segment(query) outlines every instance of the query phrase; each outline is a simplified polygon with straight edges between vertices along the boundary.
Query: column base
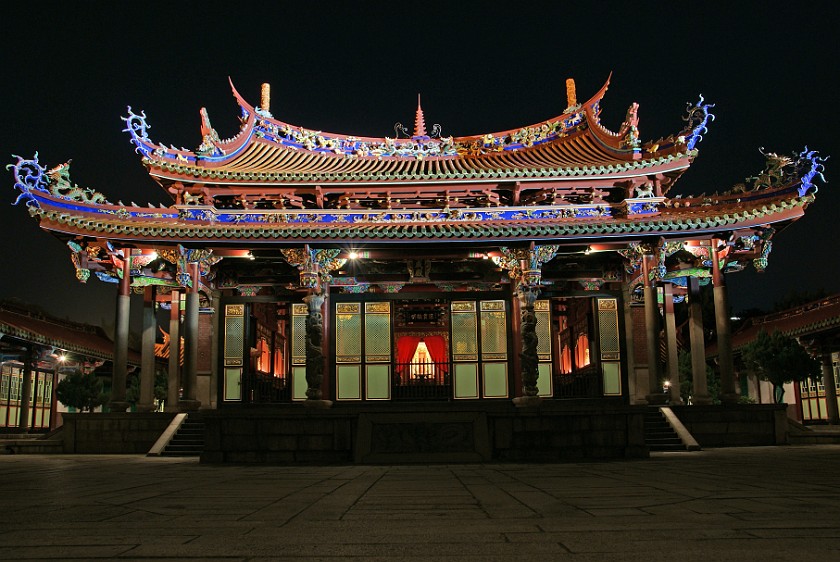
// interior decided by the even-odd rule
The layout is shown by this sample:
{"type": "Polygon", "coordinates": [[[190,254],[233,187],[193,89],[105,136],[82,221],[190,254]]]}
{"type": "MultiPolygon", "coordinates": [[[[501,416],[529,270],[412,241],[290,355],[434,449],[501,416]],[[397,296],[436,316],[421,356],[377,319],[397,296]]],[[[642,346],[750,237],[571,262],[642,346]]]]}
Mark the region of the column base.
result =
{"type": "Polygon", "coordinates": [[[721,403],[726,404],[737,404],[739,399],[740,399],[740,395],[736,393],[730,393],[726,394],[721,394],[720,399],[721,403]]]}
{"type": "Polygon", "coordinates": [[[329,409],[333,404],[333,402],[329,400],[315,399],[308,399],[303,402],[303,406],[316,409],[329,409]]]}
{"type": "Polygon", "coordinates": [[[516,407],[525,408],[532,408],[539,407],[543,399],[539,396],[521,396],[513,398],[512,402],[516,407]]]}
{"type": "Polygon", "coordinates": [[[109,411],[116,413],[121,413],[126,412],[130,406],[130,403],[123,401],[112,401],[108,403],[109,411]]]}
{"type": "Polygon", "coordinates": [[[691,400],[692,404],[697,405],[712,405],[713,401],[710,395],[695,395],[697,396],[692,396],[691,400]]]}
{"type": "Polygon", "coordinates": [[[179,412],[194,412],[199,410],[201,403],[199,400],[188,400],[184,399],[179,401],[178,408],[179,412]]]}
{"type": "Polygon", "coordinates": [[[156,408],[154,404],[142,404],[138,403],[137,405],[136,403],[136,412],[151,412],[156,410],[156,408]]]}
{"type": "Polygon", "coordinates": [[[644,397],[647,401],[648,405],[665,405],[668,401],[669,395],[662,393],[657,393],[653,394],[649,394],[644,397]]]}

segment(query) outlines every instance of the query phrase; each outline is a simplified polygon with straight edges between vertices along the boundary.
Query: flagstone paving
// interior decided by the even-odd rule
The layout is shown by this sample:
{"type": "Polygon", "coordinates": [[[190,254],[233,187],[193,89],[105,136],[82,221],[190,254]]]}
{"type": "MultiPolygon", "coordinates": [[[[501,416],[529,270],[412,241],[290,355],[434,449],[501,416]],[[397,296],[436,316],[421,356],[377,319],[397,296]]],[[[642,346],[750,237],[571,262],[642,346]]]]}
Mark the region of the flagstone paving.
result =
{"type": "Polygon", "coordinates": [[[592,561],[629,560],[840,560],[840,445],[716,449],[689,453],[659,453],[646,460],[593,463],[289,467],[279,466],[201,465],[196,460],[137,456],[5,455],[0,458],[0,560],[116,559],[121,560],[415,560],[486,561],[526,559],[592,561]]]}

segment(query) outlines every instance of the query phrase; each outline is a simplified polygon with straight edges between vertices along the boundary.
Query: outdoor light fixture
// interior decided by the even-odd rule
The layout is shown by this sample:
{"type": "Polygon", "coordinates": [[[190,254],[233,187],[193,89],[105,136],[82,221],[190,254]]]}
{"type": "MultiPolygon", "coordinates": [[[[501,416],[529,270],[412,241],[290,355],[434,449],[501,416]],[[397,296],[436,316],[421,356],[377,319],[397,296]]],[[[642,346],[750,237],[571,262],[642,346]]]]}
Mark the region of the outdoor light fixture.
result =
{"type": "Polygon", "coordinates": [[[247,254],[248,259],[250,260],[254,260],[256,258],[250,250],[247,254]]]}
{"type": "Polygon", "coordinates": [[[351,251],[348,255],[348,259],[353,260],[357,259],[359,258],[359,254],[355,251],[351,251]]]}

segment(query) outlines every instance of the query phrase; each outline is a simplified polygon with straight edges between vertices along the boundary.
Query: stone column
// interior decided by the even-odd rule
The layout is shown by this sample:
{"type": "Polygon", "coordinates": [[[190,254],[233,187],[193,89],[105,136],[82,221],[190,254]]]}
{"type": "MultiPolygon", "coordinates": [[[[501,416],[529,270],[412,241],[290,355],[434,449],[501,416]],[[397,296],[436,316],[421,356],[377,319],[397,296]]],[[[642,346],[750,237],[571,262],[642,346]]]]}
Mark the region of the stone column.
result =
{"type": "Polygon", "coordinates": [[[18,429],[22,432],[28,432],[30,428],[29,420],[30,410],[30,401],[32,398],[32,364],[34,360],[34,351],[31,344],[26,346],[24,356],[24,367],[22,375],[21,388],[21,394],[19,412],[18,429]]]}
{"type": "Polygon", "coordinates": [[[181,353],[180,338],[180,291],[176,290],[172,290],[170,297],[171,307],[170,311],[169,332],[170,337],[167,386],[166,411],[177,411],[179,407],[180,393],[180,357],[181,353]]]}
{"type": "Polygon", "coordinates": [[[635,354],[633,337],[633,324],[632,311],[630,302],[631,296],[628,283],[624,283],[622,293],[622,301],[624,328],[625,362],[628,372],[628,384],[631,403],[639,405],[643,405],[647,404],[647,400],[639,396],[635,365],[635,354]]]}
{"type": "Polygon", "coordinates": [[[838,407],[836,389],[836,385],[833,371],[831,350],[826,345],[821,354],[821,362],[823,379],[823,383],[825,390],[825,398],[828,423],[832,425],[840,424],[840,417],[838,414],[838,407]]]}
{"type": "Polygon", "coordinates": [[[689,291],[689,330],[691,353],[693,387],[692,396],[692,404],[703,405],[711,404],[713,399],[709,396],[705,356],[705,344],[703,330],[702,309],[699,284],[699,280],[695,277],[688,277],[689,291]]]}
{"type": "Polygon", "coordinates": [[[676,324],[674,311],[673,294],[673,285],[670,283],[663,283],[664,295],[664,308],[667,355],[667,378],[670,383],[670,397],[669,399],[671,404],[682,404],[683,402],[680,394],[681,386],[678,364],[678,353],[676,333],[676,324]]]}
{"type": "Polygon", "coordinates": [[[720,401],[725,404],[735,404],[739,398],[735,388],[731,331],[727,290],[723,273],[720,268],[716,240],[712,240],[711,248],[714,302],[718,353],[718,364],[720,376],[720,401]]]}
{"type": "Polygon", "coordinates": [[[646,397],[648,404],[662,404],[665,400],[660,383],[659,356],[659,325],[660,321],[656,286],[650,275],[650,261],[654,257],[650,255],[642,255],[642,261],[644,305],[647,349],[649,392],[646,397]]]}
{"type": "Polygon", "coordinates": [[[124,248],[122,276],[119,282],[118,296],[116,305],[113,368],[111,395],[109,407],[112,412],[123,412],[130,406],[126,400],[126,386],[127,376],[129,324],[130,318],[130,278],[131,252],[130,248],[124,248]]]}
{"type": "Polygon", "coordinates": [[[156,336],[157,325],[155,313],[155,287],[149,286],[144,289],[141,343],[141,366],[139,386],[139,398],[136,407],[138,412],[154,411],[155,351],[154,347],[156,336]]]}
{"type": "Polygon", "coordinates": [[[187,289],[184,325],[184,352],[185,350],[183,381],[183,398],[180,403],[182,409],[186,411],[194,411],[200,407],[200,403],[196,398],[198,350],[199,295],[198,290],[200,279],[198,262],[192,262],[188,264],[191,286],[187,289]]]}
{"type": "Polygon", "coordinates": [[[307,389],[306,393],[307,399],[303,405],[320,408],[330,408],[332,402],[323,398],[322,389],[324,367],[323,342],[323,307],[325,300],[324,295],[317,288],[311,290],[308,296],[304,300],[308,307],[308,313],[306,321],[306,341],[305,345],[306,359],[306,373],[307,389]]]}

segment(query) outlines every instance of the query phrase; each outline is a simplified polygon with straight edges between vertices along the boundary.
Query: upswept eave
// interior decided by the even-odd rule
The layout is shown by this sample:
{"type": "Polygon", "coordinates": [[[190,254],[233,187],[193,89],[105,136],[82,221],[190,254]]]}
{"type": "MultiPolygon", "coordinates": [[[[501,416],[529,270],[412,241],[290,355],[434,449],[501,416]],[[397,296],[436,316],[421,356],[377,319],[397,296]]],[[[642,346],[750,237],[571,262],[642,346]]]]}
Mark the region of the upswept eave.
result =
{"type": "Polygon", "coordinates": [[[769,197],[746,204],[735,201],[705,202],[701,199],[667,200],[658,212],[645,212],[643,200],[637,200],[639,214],[631,216],[610,217],[611,209],[604,208],[601,215],[591,209],[589,216],[574,217],[566,207],[533,207],[509,210],[494,219],[488,210],[462,211],[461,218],[452,218],[435,213],[372,213],[357,220],[335,220],[336,213],[242,213],[243,220],[232,220],[219,211],[204,208],[159,210],[122,208],[113,212],[83,213],[52,205],[46,197],[40,197],[38,206],[30,205],[30,213],[38,218],[43,229],[64,235],[174,244],[202,240],[206,243],[267,242],[275,241],[332,243],[348,241],[472,241],[530,239],[584,239],[592,237],[627,238],[650,236],[700,235],[791,221],[801,216],[814,195],[798,196],[794,186],[769,197]]]}

